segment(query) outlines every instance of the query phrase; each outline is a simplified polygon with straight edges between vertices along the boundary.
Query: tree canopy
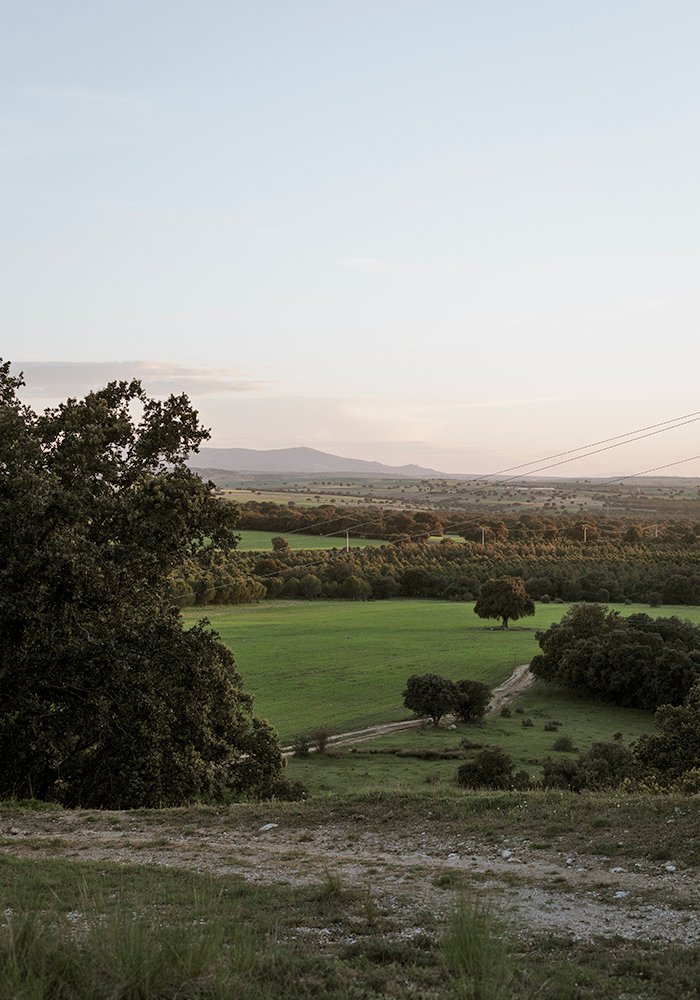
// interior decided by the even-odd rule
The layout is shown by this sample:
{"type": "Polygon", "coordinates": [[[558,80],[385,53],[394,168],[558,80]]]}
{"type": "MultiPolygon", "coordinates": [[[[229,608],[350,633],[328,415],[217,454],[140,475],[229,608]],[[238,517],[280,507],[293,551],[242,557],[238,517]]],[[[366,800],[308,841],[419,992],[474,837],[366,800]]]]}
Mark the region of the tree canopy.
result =
{"type": "Polygon", "coordinates": [[[600,605],[583,604],[572,607],[562,620],[537,636],[542,652],[532,660],[531,671],[539,678],[568,687],[581,693],[625,706],[653,710],[663,704],[680,705],[700,675],[700,628],[677,618],[653,619],[643,613],[624,618],[600,605]]]}
{"type": "Polygon", "coordinates": [[[533,600],[527,592],[522,577],[505,576],[489,580],[482,586],[473,610],[480,618],[501,619],[503,629],[507,629],[509,620],[517,620],[526,616],[535,615],[535,606],[533,600]]]}
{"type": "Polygon", "coordinates": [[[403,702],[404,706],[417,714],[429,716],[436,727],[439,723],[441,718],[453,710],[457,696],[457,687],[451,680],[438,675],[429,673],[422,675],[413,675],[408,678],[403,694],[403,702]]]}
{"type": "Polygon", "coordinates": [[[169,573],[206,544],[224,556],[235,547],[235,507],[216,502],[212,487],[187,468],[185,460],[208,436],[184,394],[161,401],[147,397],[138,381],[109,383],[105,388],[38,414],[18,400],[22,379],[11,374],[9,363],[0,363],[0,624],[0,796],[31,796],[87,806],[124,807],[178,804],[200,797],[266,791],[279,773],[281,762],[277,741],[267,725],[254,718],[250,698],[243,692],[233,657],[203,622],[186,632],[170,597],[169,573]]]}

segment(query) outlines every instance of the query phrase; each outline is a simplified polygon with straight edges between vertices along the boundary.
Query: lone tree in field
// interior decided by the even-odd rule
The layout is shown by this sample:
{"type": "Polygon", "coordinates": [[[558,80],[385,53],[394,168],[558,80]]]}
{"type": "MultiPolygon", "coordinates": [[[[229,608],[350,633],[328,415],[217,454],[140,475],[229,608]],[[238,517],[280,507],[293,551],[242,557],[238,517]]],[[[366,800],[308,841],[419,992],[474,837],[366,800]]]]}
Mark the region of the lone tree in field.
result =
{"type": "Polygon", "coordinates": [[[148,398],[137,381],[115,382],[79,401],[73,399],[37,415],[16,398],[23,382],[0,361],[0,747],[0,797],[31,797],[90,807],[121,808],[183,804],[199,798],[268,793],[282,766],[278,743],[269,725],[253,717],[251,698],[243,692],[232,655],[203,621],[186,631],[169,595],[168,575],[209,538],[213,549],[224,554],[235,546],[235,508],[216,501],[212,487],[187,468],[186,459],[208,437],[185,395],[161,401],[148,398]]]}
{"type": "Polygon", "coordinates": [[[504,576],[486,581],[482,586],[479,596],[474,607],[474,611],[479,617],[489,619],[501,619],[502,628],[507,629],[509,621],[536,614],[533,600],[526,591],[523,579],[519,577],[504,576]]]}
{"type": "Polygon", "coordinates": [[[449,679],[433,674],[413,675],[408,678],[403,695],[403,702],[404,706],[419,715],[428,715],[435,726],[439,725],[440,719],[445,715],[454,710],[457,693],[456,685],[449,679]]]}

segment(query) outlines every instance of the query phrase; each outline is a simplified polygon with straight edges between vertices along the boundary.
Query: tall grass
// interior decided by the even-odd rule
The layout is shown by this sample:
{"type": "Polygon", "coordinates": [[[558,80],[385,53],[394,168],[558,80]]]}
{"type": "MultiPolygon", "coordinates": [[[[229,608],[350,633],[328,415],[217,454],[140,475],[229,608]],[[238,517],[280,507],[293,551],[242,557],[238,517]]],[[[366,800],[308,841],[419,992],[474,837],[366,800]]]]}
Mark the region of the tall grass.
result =
{"type": "Polygon", "coordinates": [[[217,894],[197,892],[186,909],[187,921],[170,924],[166,913],[160,921],[121,908],[107,912],[113,904],[97,899],[81,901],[82,908],[61,918],[42,919],[39,915],[8,915],[0,931],[0,999],[5,1000],[127,1000],[200,1000],[222,1000],[241,994],[240,987],[255,966],[256,952],[260,944],[241,921],[232,926],[217,907],[217,894]]]}
{"type": "Polygon", "coordinates": [[[505,1000],[512,996],[515,984],[514,965],[503,939],[502,930],[488,903],[475,898],[463,898],[455,910],[443,942],[443,952],[446,962],[455,976],[455,997],[461,1000],[505,1000]]]}

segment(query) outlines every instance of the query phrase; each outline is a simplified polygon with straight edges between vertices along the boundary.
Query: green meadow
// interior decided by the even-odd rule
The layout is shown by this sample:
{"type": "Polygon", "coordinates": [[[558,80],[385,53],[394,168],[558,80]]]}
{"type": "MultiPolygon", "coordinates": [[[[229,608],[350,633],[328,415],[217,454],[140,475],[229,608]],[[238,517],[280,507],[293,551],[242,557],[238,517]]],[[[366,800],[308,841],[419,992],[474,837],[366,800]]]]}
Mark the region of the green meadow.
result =
{"type": "MultiPolygon", "coordinates": [[[[297,533],[270,532],[244,529],[237,532],[241,535],[241,540],[237,547],[238,551],[263,551],[272,552],[272,538],[281,537],[287,541],[291,549],[298,550],[320,550],[346,548],[346,536],[322,536],[297,533]]],[[[370,546],[380,546],[386,544],[384,540],[352,537],[348,541],[351,548],[370,546]]]]}
{"type": "MultiPolygon", "coordinates": [[[[473,615],[473,603],[404,599],[372,602],[272,601],[254,605],[185,610],[184,622],[192,623],[205,615],[236,656],[245,689],[255,696],[257,713],[271,721],[285,744],[298,733],[322,727],[337,733],[412,716],[402,705],[402,691],[408,675],[433,672],[455,679],[466,677],[482,680],[493,686],[503,682],[517,664],[527,662],[539,651],[534,633],[562,617],[567,605],[538,604],[536,615],[503,632],[473,615]]],[[[543,721],[551,717],[576,727],[560,731],[581,742],[584,732],[612,735],[616,730],[632,734],[631,716],[616,724],[617,710],[580,701],[540,685],[524,696],[521,704],[530,713],[541,711],[543,721]],[[568,705],[569,721],[561,718],[568,705]]],[[[655,616],[677,616],[700,622],[700,608],[668,607],[652,610],[655,616]]],[[[542,753],[533,730],[517,735],[533,747],[533,756],[542,753]]],[[[511,720],[489,721],[489,727],[507,723],[509,732],[515,731],[521,722],[514,716],[518,725],[511,720]]],[[[625,615],[650,609],[642,605],[617,607],[625,615]]]]}

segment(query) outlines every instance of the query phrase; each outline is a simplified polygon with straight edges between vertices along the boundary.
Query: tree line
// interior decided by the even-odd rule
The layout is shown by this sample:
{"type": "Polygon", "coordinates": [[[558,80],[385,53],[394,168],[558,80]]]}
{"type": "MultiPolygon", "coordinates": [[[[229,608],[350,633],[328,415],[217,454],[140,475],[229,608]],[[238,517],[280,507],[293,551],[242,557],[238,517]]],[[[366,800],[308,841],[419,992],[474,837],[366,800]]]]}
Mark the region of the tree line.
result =
{"type": "Polygon", "coordinates": [[[378,600],[397,597],[422,597],[461,601],[477,600],[487,580],[504,576],[523,577],[527,594],[536,601],[574,602],[579,601],[691,605],[700,603],[700,548],[676,537],[662,539],[648,538],[632,543],[619,538],[606,538],[589,545],[561,536],[553,540],[509,538],[497,544],[483,546],[478,542],[456,542],[446,537],[442,542],[406,541],[350,550],[282,550],[266,552],[221,551],[211,547],[190,553],[171,574],[171,595],[181,605],[244,603],[268,598],[378,600]]]}

